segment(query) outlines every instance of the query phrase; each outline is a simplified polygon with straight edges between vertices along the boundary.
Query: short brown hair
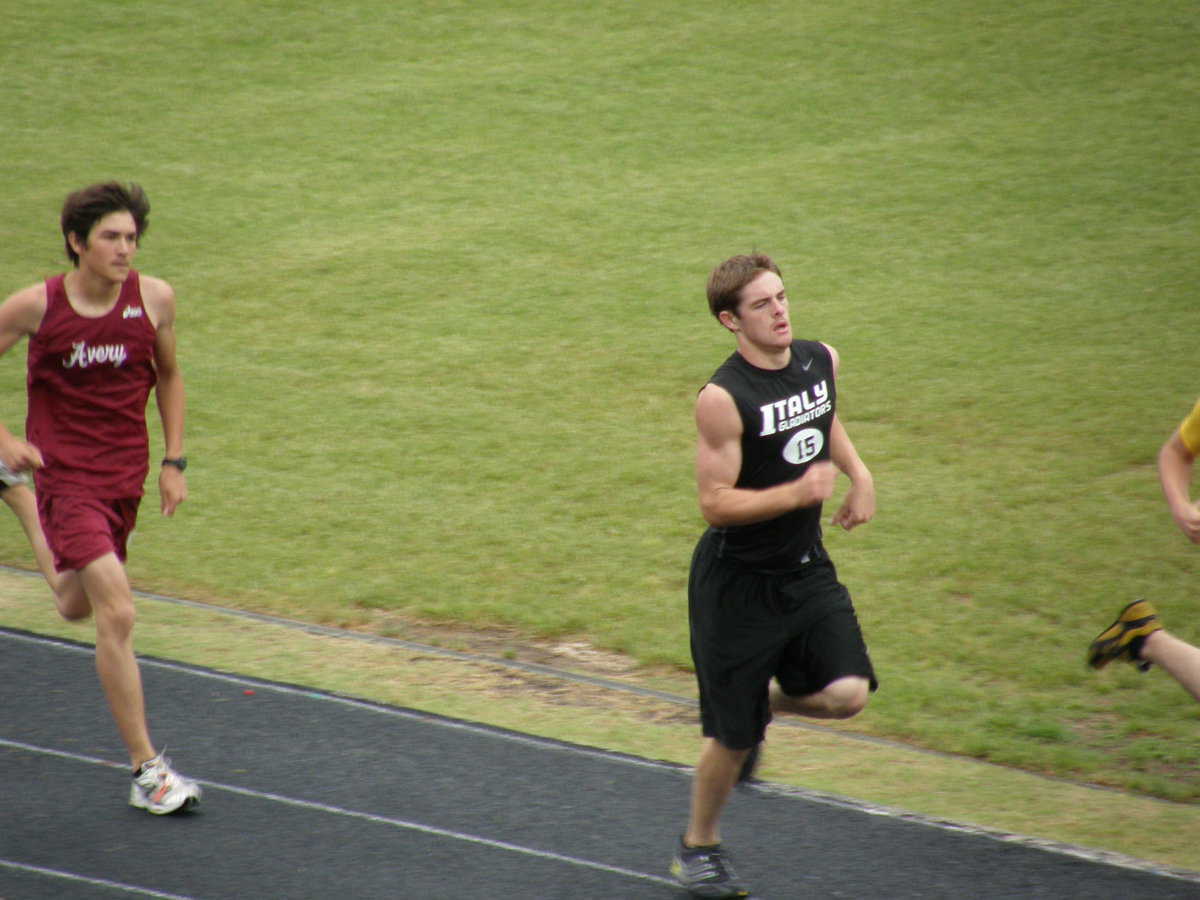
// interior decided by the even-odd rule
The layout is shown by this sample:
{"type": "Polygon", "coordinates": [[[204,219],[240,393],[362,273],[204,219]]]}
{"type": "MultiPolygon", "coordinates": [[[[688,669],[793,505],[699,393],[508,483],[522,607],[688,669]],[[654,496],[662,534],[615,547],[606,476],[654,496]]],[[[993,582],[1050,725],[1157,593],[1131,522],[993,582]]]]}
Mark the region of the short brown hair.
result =
{"type": "Polygon", "coordinates": [[[70,235],[75,234],[78,240],[85,245],[92,229],[98,221],[111,213],[124,210],[130,213],[134,220],[139,239],[148,228],[149,201],[140,185],[133,183],[126,186],[116,182],[106,182],[92,185],[68,195],[62,208],[61,225],[67,255],[74,266],[79,264],[79,256],[71,246],[70,235]]]}
{"type": "Polygon", "coordinates": [[[765,272],[770,272],[782,278],[781,271],[771,258],[764,254],[755,253],[748,255],[737,255],[726,260],[717,266],[710,275],[707,285],[707,298],[710,310],[714,317],[719,318],[721,312],[729,311],[735,314],[740,300],[740,293],[745,286],[765,272]]]}

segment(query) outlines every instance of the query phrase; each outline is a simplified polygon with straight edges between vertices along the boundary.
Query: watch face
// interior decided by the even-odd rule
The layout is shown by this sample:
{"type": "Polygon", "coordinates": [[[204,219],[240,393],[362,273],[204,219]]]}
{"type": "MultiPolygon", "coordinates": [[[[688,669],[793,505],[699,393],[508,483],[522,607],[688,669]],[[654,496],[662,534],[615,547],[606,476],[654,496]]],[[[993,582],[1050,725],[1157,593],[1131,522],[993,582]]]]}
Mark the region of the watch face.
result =
{"type": "Polygon", "coordinates": [[[186,469],[187,462],[186,457],[181,457],[174,459],[163,459],[163,465],[170,465],[178,469],[182,472],[186,469]]]}

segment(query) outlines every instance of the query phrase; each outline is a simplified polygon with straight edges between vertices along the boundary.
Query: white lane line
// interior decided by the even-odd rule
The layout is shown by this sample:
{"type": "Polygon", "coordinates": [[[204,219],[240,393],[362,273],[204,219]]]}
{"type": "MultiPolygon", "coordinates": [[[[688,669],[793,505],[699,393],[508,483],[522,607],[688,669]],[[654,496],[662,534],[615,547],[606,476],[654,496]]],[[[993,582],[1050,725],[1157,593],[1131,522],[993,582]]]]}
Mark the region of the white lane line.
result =
{"type": "MultiPolygon", "coordinates": [[[[434,826],[335,806],[328,804],[197,778],[192,778],[204,787],[248,797],[355,819],[482,846],[517,854],[659,884],[673,886],[677,883],[665,878],[616,866],[434,826]]],[[[119,768],[121,764],[89,756],[0,738],[0,746],[14,748],[25,752],[110,768],[119,768]]]]}
{"type": "MultiPolygon", "coordinates": [[[[669,763],[644,759],[580,745],[566,743],[459,720],[448,719],[437,715],[324,692],[319,689],[278,683],[199,668],[184,663],[138,656],[140,666],[179,672],[258,691],[268,691],[336,704],[385,716],[415,721],[448,729],[484,735],[509,742],[578,755],[603,759],[637,767],[687,773],[683,767],[669,763]]],[[[92,645],[78,644],[51,637],[13,633],[0,629],[0,637],[38,645],[46,645],[91,656],[94,652],[92,645]]]]}
{"type": "Polygon", "coordinates": [[[0,858],[0,869],[9,869],[57,879],[126,892],[140,896],[155,898],[162,900],[200,900],[200,898],[158,891],[133,885],[102,879],[45,867],[21,863],[0,858]]]}
{"type": "MultiPolygon", "coordinates": [[[[794,786],[764,785],[760,790],[770,794],[801,799],[816,803],[917,824],[940,831],[970,834],[1003,843],[1022,845],[1055,854],[1200,884],[1200,872],[1140,859],[1112,851],[1080,846],[1018,834],[988,827],[936,818],[855,799],[794,786]]],[[[312,699],[342,704],[374,712],[489,736],[517,743],[691,776],[692,770],[667,762],[648,760],[583,746],[568,744],[408,710],[293,686],[255,680],[192,667],[184,663],[139,658],[140,664],[188,673],[245,687],[303,696],[312,699]]],[[[89,654],[94,652],[92,646],[70,643],[49,636],[18,634],[0,629],[0,638],[9,638],[89,654]]],[[[1086,784],[1075,785],[1104,795],[1112,790],[1086,784]]],[[[1171,801],[1158,801],[1169,806],[1171,801]]]]}

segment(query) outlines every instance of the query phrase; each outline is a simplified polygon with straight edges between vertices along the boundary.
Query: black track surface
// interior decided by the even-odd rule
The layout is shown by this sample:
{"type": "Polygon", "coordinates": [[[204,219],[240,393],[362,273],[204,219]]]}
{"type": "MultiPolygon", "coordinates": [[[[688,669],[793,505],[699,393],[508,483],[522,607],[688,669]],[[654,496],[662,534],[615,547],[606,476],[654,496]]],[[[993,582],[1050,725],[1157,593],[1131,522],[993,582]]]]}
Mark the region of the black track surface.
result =
{"type": "MultiPolygon", "coordinates": [[[[202,781],[205,801],[194,815],[156,817],[128,807],[125,757],[96,681],[90,647],[0,629],[0,899],[177,897],[207,900],[406,898],[417,900],[520,898],[675,900],[686,897],[665,872],[685,817],[691,773],[685,769],[394,708],[150,659],[141,661],[152,732],[183,773],[202,781]]],[[[1098,861],[792,793],[735,794],[724,818],[725,838],[743,875],[761,898],[1169,898],[1200,897],[1200,881],[1098,861]]]]}

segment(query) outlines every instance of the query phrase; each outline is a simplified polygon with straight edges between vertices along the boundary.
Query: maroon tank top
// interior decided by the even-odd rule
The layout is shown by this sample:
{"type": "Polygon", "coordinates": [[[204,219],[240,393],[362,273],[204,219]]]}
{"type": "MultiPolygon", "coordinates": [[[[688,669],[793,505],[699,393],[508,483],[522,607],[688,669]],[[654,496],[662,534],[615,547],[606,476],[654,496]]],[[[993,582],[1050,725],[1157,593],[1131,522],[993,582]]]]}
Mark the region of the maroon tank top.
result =
{"type": "Polygon", "coordinates": [[[149,393],[157,379],[153,359],[155,332],[141,298],[139,274],[131,270],[111,311],[97,319],[80,316],[69,303],[61,275],[46,279],[47,307],[40,325],[29,341],[28,356],[26,439],[41,451],[45,465],[34,473],[36,489],[49,495],[83,495],[106,499],[141,497],[148,470],[148,438],[145,415],[149,393]]]}

